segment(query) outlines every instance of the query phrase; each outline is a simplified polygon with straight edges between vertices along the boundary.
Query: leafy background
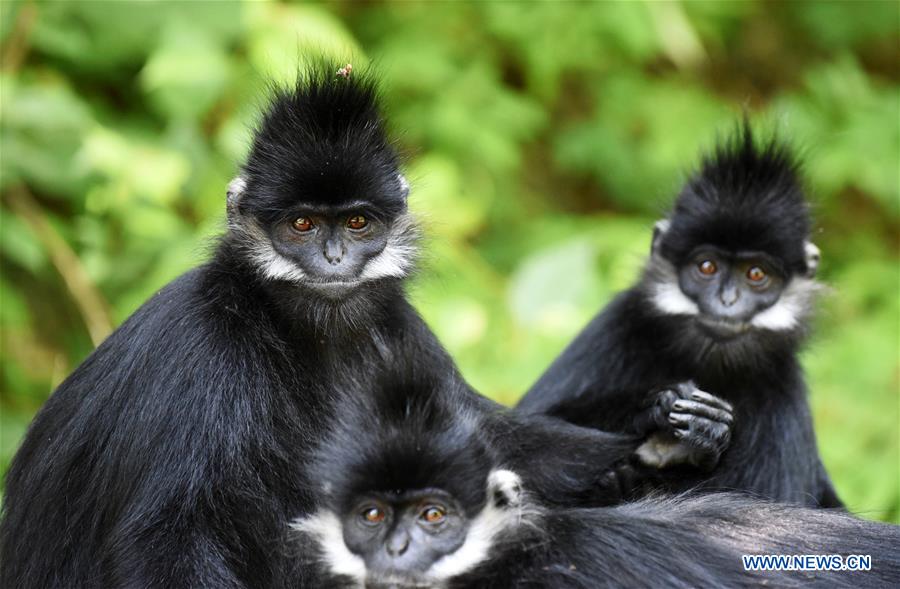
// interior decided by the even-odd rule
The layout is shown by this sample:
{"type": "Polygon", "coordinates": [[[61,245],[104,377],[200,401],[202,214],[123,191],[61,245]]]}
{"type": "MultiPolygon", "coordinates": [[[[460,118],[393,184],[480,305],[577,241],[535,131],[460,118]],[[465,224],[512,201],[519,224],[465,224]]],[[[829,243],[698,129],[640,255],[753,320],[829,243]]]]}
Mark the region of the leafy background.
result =
{"type": "Polygon", "coordinates": [[[815,336],[804,355],[821,449],[842,497],[868,518],[900,521],[900,362],[898,328],[900,217],[900,9],[896,2],[484,3],[344,2],[299,5],[274,2],[37,2],[4,0],[0,5],[0,119],[2,388],[0,392],[0,465],[5,469],[31,418],[56,385],[117,325],[163,284],[200,261],[223,226],[224,191],[247,149],[248,128],[259,110],[268,80],[290,81],[305,57],[321,51],[361,68],[374,62],[383,76],[389,115],[409,162],[414,207],[425,218],[430,236],[424,268],[411,290],[416,304],[475,386],[511,405],[597,310],[634,279],[648,247],[651,223],[661,215],[699,154],[746,109],[759,127],[790,136],[804,151],[824,258],[821,275],[834,289],[823,302],[815,336]]]}

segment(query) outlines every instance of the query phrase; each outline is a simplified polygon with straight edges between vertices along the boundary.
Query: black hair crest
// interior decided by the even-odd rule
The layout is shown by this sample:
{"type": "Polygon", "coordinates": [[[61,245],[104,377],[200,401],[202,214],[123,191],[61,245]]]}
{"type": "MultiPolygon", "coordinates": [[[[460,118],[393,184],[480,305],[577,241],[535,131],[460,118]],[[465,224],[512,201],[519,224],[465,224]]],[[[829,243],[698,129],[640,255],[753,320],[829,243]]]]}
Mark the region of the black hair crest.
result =
{"type": "Polygon", "coordinates": [[[350,76],[337,75],[335,66],[320,62],[298,76],[296,84],[291,88],[275,87],[257,128],[248,158],[243,168],[247,191],[239,206],[242,212],[249,212],[266,224],[278,221],[280,216],[300,202],[313,205],[334,206],[364,200],[370,202],[375,209],[388,216],[395,216],[405,211],[406,201],[398,170],[399,158],[387,134],[379,103],[378,85],[374,77],[354,71],[350,76]]]}
{"type": "Polygon", "coordinates": [[[677,199],[671,218],[671,225],[659,244],[663,256],[677,265],[686,263],[694,248],[700,244],[714,245],[728,251],[760,251],[774,257],[783,265],[782,272],[806,272],[805,242],[810,234],[810,215],[799,176],[799,162],[788,146],[773,137],[761,145],[755,142],[749,123],[745,120],[730,138],[718,144],[711,154],[704,157],[699,171],[691,177],[677,199]]]}
{"type": "Polygon", "coordinates": [[[328,483],[331,490],[329,500],[333,509],[345,511],[362,495],[377,494],[388,496],[407,491],[435,488],[449,493],[475,514],[486,502],[486,480],[498,461],[479,431],[479,420],[476,415],[453,405],[447,398],[454,399],[460,391],[451,390],[458,385],[438,382],[409,384],[402,379],[386,378],[372,386],[369,382],[370,390],[353,396],[354,409],[339,417],[341,423],[321,447],[314,467],[318,472],[318,480],[328,483]]]}

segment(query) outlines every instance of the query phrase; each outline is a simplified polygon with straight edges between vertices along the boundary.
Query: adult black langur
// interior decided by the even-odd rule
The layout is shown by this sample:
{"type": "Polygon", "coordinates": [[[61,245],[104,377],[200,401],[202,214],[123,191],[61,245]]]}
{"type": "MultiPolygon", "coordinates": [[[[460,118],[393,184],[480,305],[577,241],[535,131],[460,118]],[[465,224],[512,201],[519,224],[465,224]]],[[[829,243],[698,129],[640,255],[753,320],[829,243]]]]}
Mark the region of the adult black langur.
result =
{"type": "Polygon", "coordinates": [[[311,468],[320,486],[316,509],[295,519],[286,534],[287,552],[295,567],[290,576],[297,587],[362,588],[477,588],[718,587],[798,586],[837,587],[886,587],[900,583],[900,527],[860,520],[841,512],[778,504],[727,493],[662,498],[654,497],[621,506],[602,508],[547,508],[532,498],[529,487],[504,458],[493,421],[447,393],[433,389],[448,383],[427,383],[405,378],[376,387],[371,395],[354,394],[339,422],[314,453],[311,468]],[[744,556],[781,555],[815,563],[838,568],[844,563],[863,570],[757,571],[744,556]]]}
{"type": "MultiPolygon", "coordinates": [[[[417,229],[407,210],[408,184],[399,171],[398,157],[385,132],[372,79],[321,68],[301,78],[294,88],[276,91],[259,124],[246,164],[228,189],[228,229],[209,261],[165,286],[122,325],[61,384],[35,418],[8,472],[0,533],[0,587],[32,588],[278,587],[280,566],[270,546],[287,521],[310,508],[313,482],[303,468],[311,446],[326,433],[333,415],[342,413],[342,382],[372,382],[385,367],[404,361],[448,379],[460,379],[451,360],[404,296],[402,281],[413,268],[417,229]]],[[[507,427],[510,458],[541,499],[558,503],[609,502],[620,492],[609,468],[633,452],[639,440],[635,436],[604,433],[551,420],[511,414],[464,388],[472,404],[507,427]]]]}
{"type": "MultiPolygon", "coordinates": [[[[746,121],[737,134],[717,147],[683,188],[668,219],[656,223],[651,254],[640,281],[605,308],[552,364],[517,405],[526,412],[561,417],[570,423],[638,434],[648,427],[668,428],[668,432],[655,435],[638,451],[642,464],[665,468],[667,488],[676,490],[696,486],[749,491],[772,499],[824,507],[841,506],[818,454],[803,376],[797,355],[818,288],[814,278],[819,259],[818,249],[809,241],[810,219],[794,155],[775,139],[757,146],[746,121]],[[697,401],[710,402],[704,390],[727,402],[704,412],[712,419],[702,427],[722,428],[726,420],[718,411],[733,408],[736,424],[728,449],[708,475],[696,469],[685,471],[678,464],[706,462],[678,438],[698,424],[685,422],[679,412],[697,409],[697,401]]],[[[725,447],[702,448],[704,456],[717,456],[725,447]]]]}

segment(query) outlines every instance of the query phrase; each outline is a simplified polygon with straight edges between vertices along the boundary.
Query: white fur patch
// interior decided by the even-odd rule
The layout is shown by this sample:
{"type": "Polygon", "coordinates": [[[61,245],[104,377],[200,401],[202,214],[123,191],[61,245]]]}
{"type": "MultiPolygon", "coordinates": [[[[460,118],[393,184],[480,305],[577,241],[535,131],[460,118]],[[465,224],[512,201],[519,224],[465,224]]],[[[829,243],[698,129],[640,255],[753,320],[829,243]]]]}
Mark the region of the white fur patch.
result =
{"type": "Polygon", "coordinates": [[[465,542],[456,551],[439,559],[428,571],[428,576],[436,580],[442,580],[463,574],[486,560],[498,536],[506,530],[522,522],[523,512],[521,478],[510,470],[501,469],[490,472],[487,488],[488,499],[484,509],[473,519],[468,530],[465,542]],[[508,503],[503,506],[497,506],[494,501],[495,493],[502,493],[508,503]]]}
{"type": "Polygon", "coordinates": [[[644,465],[657,468],[663,468],[669,466],[688,462],[690,454],[689,450],[677,440],[671,439],[658,434],[652,436],[636,450],[636,455],[644,465]]]}
{"type": "Polygon", "coordinates": [[[749,324],[754,328],[775,331],[788,331],[796,328],[804,317],[812,303],[812,299],[821,288],[815,281],[807,278],[794,278],[783,292],[776,303],[771,307],[755,315],[749,324]]]}
{"type": "Polygon", "coordinates": [[[651,301],[656,308],[663,313],[671,315],[695,315],[699,314],[699,306],[683,293],[676,279],[674,282],[659,283],[654,285],[652,294],[651,301]]]}
{"type": "Polygon", "coordinates": [[[388,277],[403,278],[411,270],[415,260],[417,249],[416,245],[417,233],[413,218],[409,215],[403,215],[394,221],[384,249],[376,256],[367,262],[360,275],[361,281],[368,281],[388,277]]]}
{"type": "Polygon", "coordinates": [[[672,224],[669,219],[661,219],[654,224],[651,245],[651,253],[655,255],[658,253],[660,243],[672,224]]]}
{"type": "Polygon", "coordinates": [[[289,525],[292,529],[309,535],[317,542],[322,553],[323,564],[327,566],[332,573],[349,577],[362,587],[365,581],[366,571],[365,561],[347,548],[343,538],[342,525],[337,515],[330,511],[321,511],[306,518],[298,518],[289,525]]]}
{"type": "Polygon", "coordinates": [[[302,282],[306,277],[305,272],[296,264],[276,251],[265,231],[253,220],[246,218],[242,218],[239,223],[231,223],[231,230],[243,233],[244,237],[241,240],[247,254],[253,263],[266,278],[273,280],[284,280],[294,282],[302,282]]]}
{"type": "Polygon", "coordinates": [[[245,190],[247,183],[243,176],[237,176],[229,182],[226,191],[227,199],[232,199],[241,196],[245,190]]]}
{"type": "MultiPolygon", "coordinates": [[[[652,255],[645,270],[646,275],[644,280],[649,282],[648,295],[649,302],[661,313],[669,315],[699,315],[699,308],[696,303],[684,294],[680,287],[677,274],[673,265],[667,260],[658,255],[652,255]]],[[[668,223],[664,219],[658,223],[668,223]]]]}
{"type": "Polygon", "coordinates": [[[805,255],[807,267],[807,271],[806,278],[812,278],[816,275],[821,258],[821,251],[814,243],[807,241],[804,244],[805,255]]]}

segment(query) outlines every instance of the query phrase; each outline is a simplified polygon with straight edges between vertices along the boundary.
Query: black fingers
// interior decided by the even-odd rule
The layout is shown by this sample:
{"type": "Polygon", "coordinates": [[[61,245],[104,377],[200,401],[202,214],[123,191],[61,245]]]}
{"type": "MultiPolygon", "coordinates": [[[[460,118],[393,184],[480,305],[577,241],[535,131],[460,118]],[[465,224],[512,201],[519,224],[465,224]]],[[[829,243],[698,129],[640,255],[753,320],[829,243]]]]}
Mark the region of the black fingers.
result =
{"type": "Polygon", "coordinates": [[[654,431],[664,430],[668,431],[667,419],[674,403],[679,400],[679,395],[673,390],[667,389],[647,396],[644,402],[645,408],[636,415],[633,422],[635,432],[640,435],[644,435],[654,431]]]}
{"type": "Polygon", "coordinates": [[[719,421],[696,415],[684,413],[671,413],[670,422],[674,427],[673,435],[689,449],[689,462],[706,470],[710,470],[716,466],[722,454],[727,448],[730,442],[731,434],[730,422],[719,421]]]}
{"type": "Polygon", "coordinates": [[[730,413],[733,409],[732,405],[726,401],[720,398],[695,388],[690,395],[691,399],[716,407],[730,413]]]}
{"type": "Polygon", "coordinates": [[[633,498],[635,492],[639,487],[642,480],[633,466],[626,462],[622,462],[614,466],[600,477],[598,485],[604,499],[604,504],[614,505],[633,498]]]}
{"type": "MultiPolygon", "coordinates": [[[[705,418],[715,421],[729,424],[733,423],[733,417],[730,411],[730,405],[728,410],[711,404],[695,401],[681,399],[676,401],[672,405],[673,412],[682,413],[686,413],[705,418]]],[[[706,395],[715,400],[718,400],[713,397],[706,395]]],[[[674,416],[674,413],[669,414],[674,416]]]]}
{"type": "Polygon", "coordinates": [[[651,393],[644,399],[643,408],[634,418],[634,427],[638,435],[648,435],[658,432],[667,433],[675,438],[686,451],[688,462],[706,470],[714,468],[731,441],[731,427],[734,422],[732,405],[725,400],[698,389],[692,381],[684,381],[651,393]]]}

